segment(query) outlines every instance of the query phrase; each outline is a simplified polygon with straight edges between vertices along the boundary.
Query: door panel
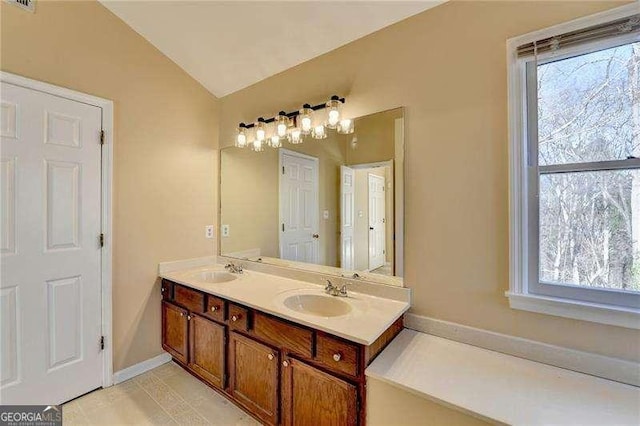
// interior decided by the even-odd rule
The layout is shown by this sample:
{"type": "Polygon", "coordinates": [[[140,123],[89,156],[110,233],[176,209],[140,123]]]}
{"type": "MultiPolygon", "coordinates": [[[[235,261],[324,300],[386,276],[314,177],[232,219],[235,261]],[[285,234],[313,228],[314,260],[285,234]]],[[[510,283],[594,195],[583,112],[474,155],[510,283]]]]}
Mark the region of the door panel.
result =
{"type": "Polygon", "coordinates": [[[369,270],[377,269],[385,264],[385,247],[386,241],[385,234],[386,230],[385,219],[385,179],[381,176],[370,174],[368,176],[369,198],[369,270]]]}
{"type": "Polygon", "coordinates": [[[301,361],[293,359],[287,359],[288,365],[283,370],[283,383],[282,398],[283,404],[282,423],[286,426],[325,426],[358,425],[358,394],[356,386],[321,371],[301,361]]]}
{"type": "Polygon", "coordinates": [[[2,82],[1,86],[0,135],[0,248],[2,267],[0,274],[0,291],[3,308],[0,330],[0,356],[2,364],[0,383],[0,401],[4,404],[58,404],[102,386],[101,319],[101,248],[99,242],[101,227],[101,152],[100,137],[102,113],[100,108],[2,82]]]}
{"type": "Polygon", "coordinates": [[[188,312],[184,309],[163,300],[162,305],[162,342],[163,348],[179,361],[185,364],[187,363],[187,354],[188,348],[187,344],[188,332],[188,312]]]}
{"type": "Polygon", "coordinates": [[[231,331],[229,339],[229,351],[230,391],[234,398],[267,424],[278,424],[279,358],[278,351],[231,331]]]}
{"type": "Polygon", "coordinates": [[[351,168],[345,166],[341,166],[341,201],[340,205],[341,211],[340,215],[341,233],[341,268],[350,270],[354,270],[355,262],[354,231],[355,211],[354,212],[355,205],[355,171],[351,168]]]}
{"type": "Polygon", "coordinates": [[[319,193],[318,160],[314,158],[298,155],[293,152],[287,152],[281,151],[280,202],[280,216],[281,220],[280,239],[280,258],[309,263],[319,263],[319,193]]]}
{"type": "Polygon", "coordinates": [[[192,314],[189,326],[189,340],[190,344],[189,363],[189,367],[213,385],[224,390],[225,352],[225,327],[203,317],[192,314]]]}

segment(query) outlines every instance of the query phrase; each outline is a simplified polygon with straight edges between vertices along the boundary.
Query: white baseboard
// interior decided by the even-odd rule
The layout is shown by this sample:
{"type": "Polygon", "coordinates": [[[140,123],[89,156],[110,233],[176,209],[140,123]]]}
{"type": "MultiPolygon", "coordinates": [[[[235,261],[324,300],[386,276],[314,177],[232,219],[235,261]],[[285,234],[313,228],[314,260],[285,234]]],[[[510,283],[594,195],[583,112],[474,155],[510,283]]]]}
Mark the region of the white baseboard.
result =
{"type": "Polygon", "coordinates": [[[636,386],[640,386],[640,363],[571,349],[489,331],[442,320],[411,314],[405,314],[405,327],[418,331],[475,346],[554,366],[587,374],[636,386]]]}
{"type": "Polygon", "coordinates": [[[164,352],[159,355],[118,371],[113,374],[113,384],[117,384],[123,382],[159,366],[171,361],[171,354],[164,352]]]}

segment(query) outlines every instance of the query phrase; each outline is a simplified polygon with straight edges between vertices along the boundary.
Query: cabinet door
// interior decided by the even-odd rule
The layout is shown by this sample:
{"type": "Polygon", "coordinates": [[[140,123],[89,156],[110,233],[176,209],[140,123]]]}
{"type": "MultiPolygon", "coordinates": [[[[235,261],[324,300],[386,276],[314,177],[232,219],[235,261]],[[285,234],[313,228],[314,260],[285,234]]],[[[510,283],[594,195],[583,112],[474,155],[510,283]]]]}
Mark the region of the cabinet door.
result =
{"type": "Polygon", "coordinates": [[[264,422],[270,424],[278,424],[278,418],[279,355],[278,351],[234,332],[230,332],[229,343],[229,365],[230,379],[229,390],[233,397],[264,422]]]}
{"type": "Polygon", "coordinates": [[[225,327],[198,315],[191,314],[189,329],[189,367],[207,381],[218,388],[224,389],[225,347],[225,327]]]}
{"type": "Polygon", "coordinates": [[[162,344],[163,348],[179,361],[184,364],[187,364],[188,342],[188,311],[163,300],[162,305],[162,344]]]}
{"type": "Polygon", "coordinates": [[[358,396],[357,387],[347,382],[317,369],[299,360],[290,358],[283,361],[282,376],[283,380],[282,397],[282,410],[283,426],[296,426],[307,425],[311,426],[326,425],[358,425],[358,396]]]}

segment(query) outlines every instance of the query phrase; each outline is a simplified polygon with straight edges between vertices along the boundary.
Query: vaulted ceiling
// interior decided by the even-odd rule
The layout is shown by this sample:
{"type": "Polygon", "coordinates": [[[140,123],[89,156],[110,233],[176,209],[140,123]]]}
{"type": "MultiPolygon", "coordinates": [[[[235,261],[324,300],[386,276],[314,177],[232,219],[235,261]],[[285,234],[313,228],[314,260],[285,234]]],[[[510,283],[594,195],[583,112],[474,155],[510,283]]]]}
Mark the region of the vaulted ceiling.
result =
{"type": "Polygon", "coordinates": [[[418,1],[209,1],[172,0],[138,1],[100,0],[104,5],[176,63],[217,97],[222,97],[413,15],[440,4],[444,0],[418,1]]]}

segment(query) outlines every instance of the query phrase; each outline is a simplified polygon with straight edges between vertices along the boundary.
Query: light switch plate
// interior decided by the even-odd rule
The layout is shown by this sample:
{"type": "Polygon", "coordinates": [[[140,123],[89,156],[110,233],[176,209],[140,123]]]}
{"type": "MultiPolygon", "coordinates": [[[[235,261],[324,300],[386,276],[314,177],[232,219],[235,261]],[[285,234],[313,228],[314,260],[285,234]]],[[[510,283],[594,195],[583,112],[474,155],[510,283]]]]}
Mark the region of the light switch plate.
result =
{"type": "Polygon", "coordinates": [[[230,227],[227,223],[226,225],[222,225],[222,237],[229,237],[230,233],[230,227]]]}
{"type": "Polygon", "coordinates": [[[205,228],[205,236],[207,239],[211,239],[214,238],[214,226],[212,225],[207,225],[205,228]]]}

